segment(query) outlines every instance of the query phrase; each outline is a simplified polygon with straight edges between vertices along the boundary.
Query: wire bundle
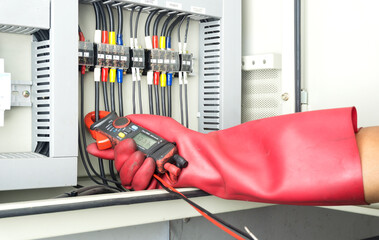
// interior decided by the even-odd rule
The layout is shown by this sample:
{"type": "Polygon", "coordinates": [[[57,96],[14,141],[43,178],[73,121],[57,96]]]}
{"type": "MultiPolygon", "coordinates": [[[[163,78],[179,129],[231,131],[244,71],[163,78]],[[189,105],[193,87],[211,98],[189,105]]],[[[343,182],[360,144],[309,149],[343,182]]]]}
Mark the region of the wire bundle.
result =
{"type": "MultiPolygon", "coordinates": [[[[80,86],[81,90],[80,118],[79,147],[79,151],[83,165],[89,178],[97,184],[105,186],[102,190],[95,190],[100,192],[109,191],[105,189],[112,189],[115,191],[126,191],[120,184],[114,171],[113,161],[109,161],[109,168],[112,179],[107,179],[105,173],[104,165],[102,159],[98,158],[100,174],[95,170],[92,164],[88,153],[86,149],[87,144],[85,135],[84,116],[84,73],[82,70],[81,75],[81,82],[80,86]],[[101,180],[100,181],[96,180],[92,175],[92,173],[101,180]],[[110,182],[116,185],[115,187],[109,185],[110,182]]],[[[102,3],[98,2],[93,3],[96,19],[95,43],[107,43],[108,41],[107,28],[105,14],[102,3]],[[99,34],[100,30],[102,34],[99,34]]],[[[99,92],[100,72],[100,68],[96,67],[94,70],[95,84],[95,117],[97,121],[99,118],[99,92]]],[[[101,76],[103,84],[103,93],[105,110],[109,111],[106,83],[108,76],[108,69],[103,67],[101,76]]],[[[109,5],[106,5],[110,22],[110,42],[115,43],[114,24],[113,14],[109,5]]],[[[113,111],[115,107],[114,92],[115,68],[112,75],[110,73],[111,83],[111,108],[113,111]]]]}
{"type": "MultiPolygon", "coordinates": [[[[146,48],[171,50],[171,36],[175,27],[178,26],[178,44],[180,53],[185,53],[190,19],[188,15],[171,13],[165,20],[162,26],[160,37],[158,40],[158,28],[160,21],[169,13],[166,11],[153,10],[149,14],[146,20],[145,27],[145,36],[146,48]],[[182,25],[185,20],[187,21],[183,47],[180,39],[180,30],[182,25]],[[151,40],[150,33],[150,25],[156,15],[153,26],[153,35],[151,40]]],[[[94,8],[96,19],[95,43],[106,43],[122,45],[123,17],[123,11],[120,5],[117,6],[118,23],[117,38],[116,37],[113,12],[110,5],[99,1],[92,3],[94,8]],[[109,20],[109,29],[107,24],[106,13],[108,14],[109,20]],[[104,6],[107,11],[104,11],[104,6]],[[98,39],[101,35],[101,40],[98,39]]],[[[152,85],[154,85],[155,94],[155,114],[162,115],[172,116],[172,103],[171,88],[173,80],[173,73],[167,72],[147,72],[149,101],[149,112],[154,115],[152,85]],[[159,84],[161,91],[159,95],[159,84]],[[166,91],[167,93],[167,103],[166,100],[166,91]]],[[[123,69],[110,69],[109,73],[110,85],[110,108],[108,104],[108,93],[107,88],[108,68],[102,68],[101,73],[99,67],[95,67],[95,110],[96,120],[99,120],[99,97],[100,99],[99,86],[100,80],[102,81],[104,106],[106,111],[115,111],[116,106],[115,99],[115,80],[117,76],[118,85],[119,111],[120,115],[123,115],[123,100],[122,87],[123,69]]],[[[100,173],[95,172],[90,161],[88,154],[82,147],[86,147],[83,124],[81,121],[82,130],[81,131],[82,136],[81,149],[83,158],[89,167],[88,172],[92,171],[102,181],[102,185],[109,186],[109,183],[116,184],[116,189],[123,190],[114,171],[113,162],[109,162],[109,167],[112,180],[106,178],[102,159],[98,159],[100,173]]],[[[188,100],[186,72],[179,72],[179,88],[181,116],[181,122],[188,127],[188,100]],[[184,86],[184,95],[185,109],[183,105],[183,84],[184,86]],[[186,117],[184,121],[184,111],[186,117]]],[[[134,6],[131,10],[130,15],[130,43],[132,49],[138,48],[138,24],[143,7],[134,6]],[[133,17],[136,10],[138,12],[133,25],[133,17]]],[[[136,81],[138,84],[138,89],[140,112],[142,114],[142,102],[140,74],[140,70],[136,67],[132,67],[132,95],[133,113],[136,113],[136,81]]],[[[82,96],[81,100],[83,105],[83,97],[84,93],[82,88],[82,96]]],[[[81,77],[82,82],[84,78],[84,72],[81,77]]],[[[81,119],[84,117],[82,112],[81,119]]]]}

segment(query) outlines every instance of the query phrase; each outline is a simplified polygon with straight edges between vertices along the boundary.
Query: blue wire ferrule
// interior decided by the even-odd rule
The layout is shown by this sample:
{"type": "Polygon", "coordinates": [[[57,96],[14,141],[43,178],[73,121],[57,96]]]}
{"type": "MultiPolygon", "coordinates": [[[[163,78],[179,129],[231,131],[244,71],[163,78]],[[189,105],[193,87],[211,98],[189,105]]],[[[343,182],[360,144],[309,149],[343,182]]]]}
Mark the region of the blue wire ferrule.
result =
{"type": "Polygon", "coordinates": [[[121,38],[123,38],[122,34],[117,34],[117,38],[116,41],[117,45],[123,45],[123,39],[121,38]]]}
{"type": "Polygon", "coordinates": [[[171,49],[171,37],[166,37],[166,49],[171,49]]]}
{"type": "Polygon", "coordinates": [[[168,73],[167,76],[167,86],[172,86],[173,74],[174,73],[168,73]]]}
{"type": "Polygon", "coordinates": [[[117,81],[118,83],[122,83],[123,81],[123,69],[117,69],[117,81]]]}

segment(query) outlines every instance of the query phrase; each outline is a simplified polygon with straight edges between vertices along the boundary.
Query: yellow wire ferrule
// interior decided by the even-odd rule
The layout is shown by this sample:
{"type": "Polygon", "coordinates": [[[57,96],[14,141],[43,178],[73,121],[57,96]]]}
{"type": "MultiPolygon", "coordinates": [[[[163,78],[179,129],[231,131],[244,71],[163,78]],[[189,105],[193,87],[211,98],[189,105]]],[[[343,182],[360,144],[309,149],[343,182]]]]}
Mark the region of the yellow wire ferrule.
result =
{"type": "Polygon", "coordinates": [[[109,32],[109,44],[111,45],[115,45],[116,43],[116,33],[114,32],[109,32]]]}
{"type": "Polygon", "coordinates": [[[110,68],[109,75],[109,80],[112,84],[113,83],[116,81],[116,69],[112,68],[111,70],[110,68]]]}
{"type": "Polygon", "coordinates": [[[166,47],[166,40],[165,36],[161,36],[159,40],[159,45],[160,49],[165,49],[166,47]]]}
{"type": "Polygon", "coordinates": [[[166,87],[167,81],[166,77],[166,73],[161,73],[160,78],[160,83],[161,87],[166,87]]]}

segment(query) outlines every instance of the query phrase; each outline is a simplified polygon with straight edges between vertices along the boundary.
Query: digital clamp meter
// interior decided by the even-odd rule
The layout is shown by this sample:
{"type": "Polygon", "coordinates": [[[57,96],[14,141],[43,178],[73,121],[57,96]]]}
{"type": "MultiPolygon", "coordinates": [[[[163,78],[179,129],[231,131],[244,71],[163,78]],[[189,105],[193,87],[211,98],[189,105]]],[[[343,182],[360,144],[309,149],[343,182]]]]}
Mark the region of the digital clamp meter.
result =
{"type": "Polygon", "coordinates": [[[156,161],[157,168],[157,172],[164,173],[169,172],[172,178],[177,178],[180,173],[180,168],[184,168],[189,164],[186,160],[177,154],[177,148],[173,143],[169,142],[164,139],[140,126],[133,123],[126,117],[118,117],[116,113],[112,112],[105,116],[101,113],[104,117],[96,122],[93,122],[94,112],[87,114],[85,121],[91,132],[92,136],[96,139],[98,148],[102,150],[115,147],[120,142],[126,139],[132,138],[136,143],[138,150],[146,154],[146,157],[150,157],[156,161]],[[93,131],[97,132],[94,135],[93,131]]]}

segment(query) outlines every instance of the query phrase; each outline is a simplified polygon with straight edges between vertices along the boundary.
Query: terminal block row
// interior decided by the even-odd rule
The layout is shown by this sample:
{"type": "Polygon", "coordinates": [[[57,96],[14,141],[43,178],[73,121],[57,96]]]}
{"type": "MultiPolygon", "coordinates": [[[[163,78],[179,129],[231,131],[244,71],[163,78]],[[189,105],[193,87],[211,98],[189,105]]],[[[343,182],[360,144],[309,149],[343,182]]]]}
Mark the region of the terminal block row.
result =
{"type": "Polygon", "coordinates": [[[170,51],[168,50],[154,49],[150,51],[147,51],[148,59],[148,70],[157,71],[173,72],[177,72],[180,70],[179,67],[179,56],[178,52],[170,51]]]}
{"type": "Polygon", "coordinates": [[[80,41],[79,44],[79,54],[78,52],[79,60],[79,65],[90,66],[95,66],[111,68],[115,68],[128,69],[130,64],[130,57],[129,48],[121,45],[99,44],[95,44],[88,42],[84,42],[80,41]]]}
{"type": "Polygon", "coordinates": [[[95,44],[95,66],[111,68],[117,68],[128,69],[130,64],[130,58],[129,47],[126,47],[121,45],[99,44],[95,44]]]}
{"type": "Polygon", "coordinates": [[[180,54],[177,52],[169,50],[155,49],[151,50],[139,49],[132,49],[121,45],[99,44],[95,44],[88,42],[79,42],[79,65],[103,67],[108,68],[117,68],[127,70],[130,68],[138,68],[146,71],[173,72],[173,73],[180,72],[192,72],[193,68],[193,54],[180,54]]]}
{"type": "Polygon", "coordinates": [[[192,72],[193,68],[193,54],[180,54],[177,52],[169,50],[154,49],[147,52],[147,57],[148,61],[147,62],[148,70],[156,71],[173,72],[192,72]]]}

